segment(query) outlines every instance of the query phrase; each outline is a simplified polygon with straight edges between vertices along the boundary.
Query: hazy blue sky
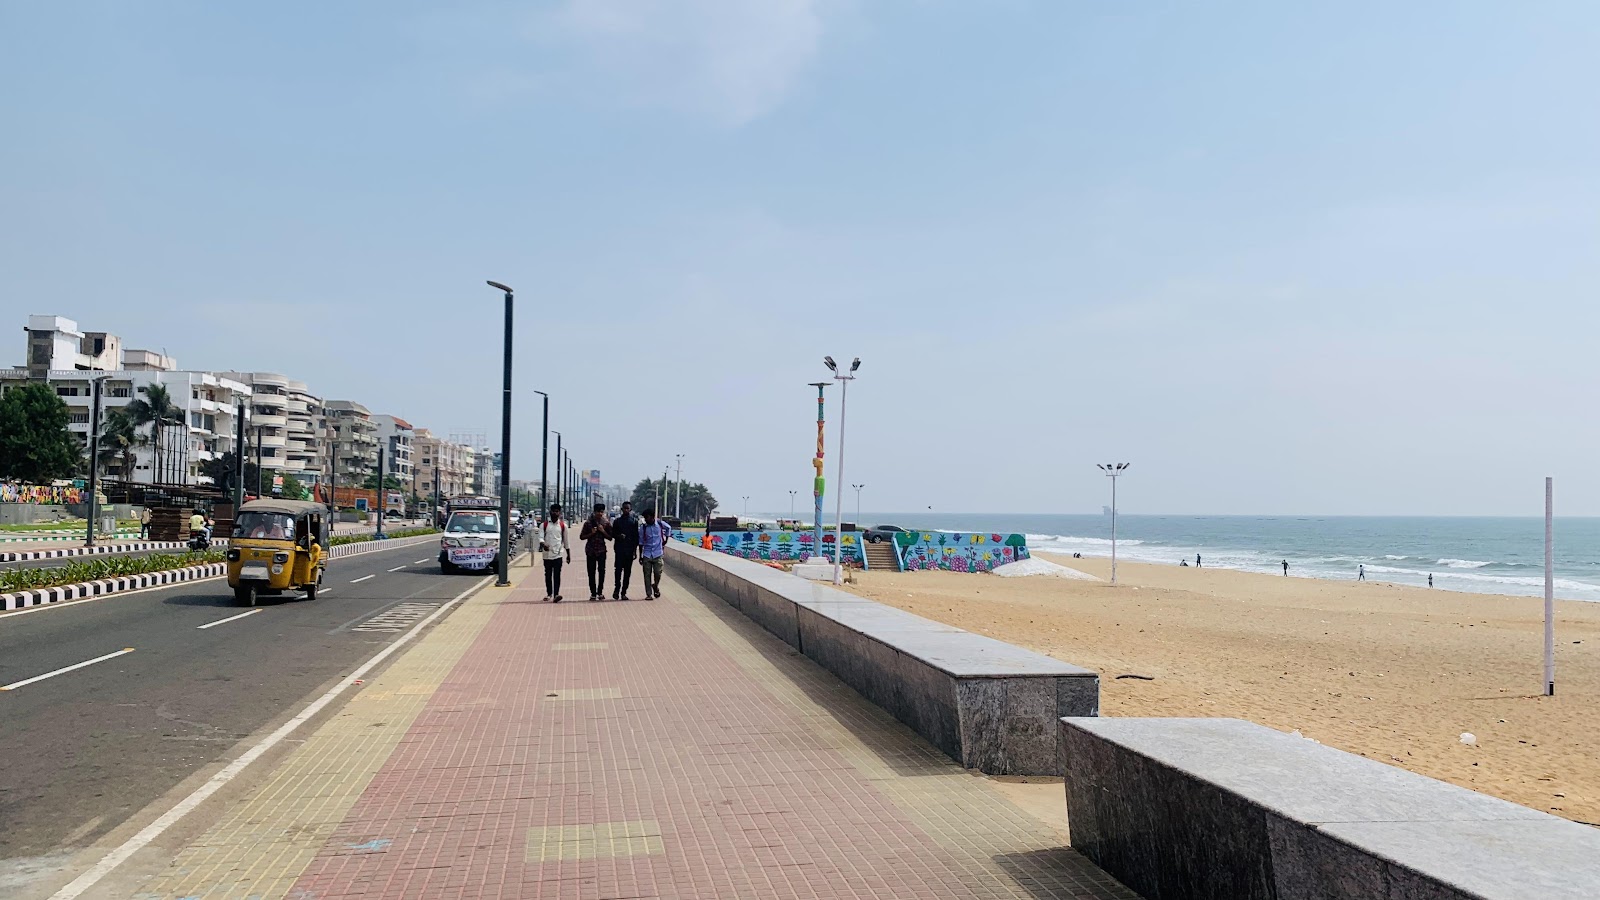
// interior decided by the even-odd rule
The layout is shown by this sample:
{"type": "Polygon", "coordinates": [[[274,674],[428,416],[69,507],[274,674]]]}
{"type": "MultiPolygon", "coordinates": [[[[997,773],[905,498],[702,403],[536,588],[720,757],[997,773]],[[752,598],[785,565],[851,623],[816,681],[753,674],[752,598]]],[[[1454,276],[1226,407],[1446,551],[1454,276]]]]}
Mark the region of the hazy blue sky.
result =
{"type": "Polygon", "coordinates": [[[2,3],[0,7],[0,319],[0,364],[21,363],[23,315],[54,312],[176,355],[184,367],[276,370],[438,431],[498,431],[500,304],[486,277],[518,288],[516,476],[537,475],[537,387],[554,394],[553,423],[608,481],[657,474],[675,453],[731,507],[787,509],[789,489],[808,490],[822,355],[865,360],[850,397],[846,482],[865,482],[867,510],[1096,511],[1107,493],[1094,461],[1132,460],[1122,506],[1137,513],[1539,513],[1543,475],[1556,475],[1560,512],[1600,515],[1596,357],[1600,288],[1600,6],[1591,2],[1138,3],[1002,0],[553,0],[541,3],[2,3]]]}

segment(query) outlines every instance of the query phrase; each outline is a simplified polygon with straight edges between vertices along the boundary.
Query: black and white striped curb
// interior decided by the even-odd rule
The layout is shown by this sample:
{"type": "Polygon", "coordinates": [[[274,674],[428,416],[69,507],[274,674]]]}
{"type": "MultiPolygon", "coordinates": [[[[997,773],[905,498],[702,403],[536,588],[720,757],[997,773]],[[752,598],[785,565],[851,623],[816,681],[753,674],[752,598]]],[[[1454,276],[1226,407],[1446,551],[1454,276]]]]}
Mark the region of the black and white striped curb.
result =
{"type": "MultiPolygon", "coordinates": [[[[0,612],[17,610],[27,607],[123,592],[174,583],[216,578],[226,576],[226,563],[209,563],[158,572],[127,576],[121,576],[81,583],[0,594],[0,612]]],[[[337,558],[437,541],[439,535],[433,534],[391,540],[359,542],[334,546],[330,552],[330,558],[337,558]]]]}
{"type": "MultiPolygon", "coordinates": [[[[145,541],[139,542],[97,545],[93,547],[80,547],[24,551],[0,551],[0,562],[9,562],[29,560],[72,557],[88,555],[116,554],[173,549],[186,549],[188,542],[166,542],[145,541]]],[[[213,547],[225,547],[228,542],[224,539],[213,540],[213,547]]]]}

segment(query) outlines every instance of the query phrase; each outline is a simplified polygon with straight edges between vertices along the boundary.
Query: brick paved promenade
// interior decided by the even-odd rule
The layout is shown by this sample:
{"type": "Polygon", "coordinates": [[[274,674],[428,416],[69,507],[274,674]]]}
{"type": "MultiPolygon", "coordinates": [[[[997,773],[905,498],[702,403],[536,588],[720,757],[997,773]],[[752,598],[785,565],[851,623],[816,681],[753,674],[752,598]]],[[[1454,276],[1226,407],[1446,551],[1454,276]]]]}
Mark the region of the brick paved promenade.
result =
{"type": "Polygon", "coordinates": [[[486,589],[470,599],[357,694],[166,867],[134,890],[139,898],[605,898],[678,897],[1135,898],[1068,848],[1055,830],[1012,804],[984,778],[968,773],[808,661],[689,583],[668,576],[661,602],[543,604],[536,568],[517,589],[486,589]]]}

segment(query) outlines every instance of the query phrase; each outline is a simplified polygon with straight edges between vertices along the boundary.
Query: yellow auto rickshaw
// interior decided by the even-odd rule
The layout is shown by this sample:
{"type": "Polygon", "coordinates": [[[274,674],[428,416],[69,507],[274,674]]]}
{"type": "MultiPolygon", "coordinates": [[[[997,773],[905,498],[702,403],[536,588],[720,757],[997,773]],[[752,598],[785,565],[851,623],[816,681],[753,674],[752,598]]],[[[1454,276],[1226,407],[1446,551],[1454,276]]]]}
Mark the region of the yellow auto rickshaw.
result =
{"type": "Polygon", "coordinates": [[[329,543],[329,523],[325,507],[312,502],[262,499],[244,503],[236,513],[227,558],[228,581],[237,603],[254,606],[261,595],[277,595],[287,591],[304,591],[306,600],[314,600],[326,567],[329,543]]]}

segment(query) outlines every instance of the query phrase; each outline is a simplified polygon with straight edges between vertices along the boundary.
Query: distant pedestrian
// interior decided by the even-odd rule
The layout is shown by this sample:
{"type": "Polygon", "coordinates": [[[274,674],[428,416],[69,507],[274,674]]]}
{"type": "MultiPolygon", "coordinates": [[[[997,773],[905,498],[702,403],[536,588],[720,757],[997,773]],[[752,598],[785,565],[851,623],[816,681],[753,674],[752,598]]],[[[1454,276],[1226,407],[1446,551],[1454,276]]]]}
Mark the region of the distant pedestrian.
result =
{"type": "Polygon", "coordinates": [[[1428,586],[1432,589],[1434,586],[1432,573],[1428,573],[1428,586]]]}
{"type": "Polygon", "coordinates": [[[151,508],[147,506],[142,509],[140,516],[141,529],[140,534],[141,539],[148,539],[150,535],[151,523],[153,518],[153,514],[151,508]]]}
{"type": "Polygon", "coordinates": [[[606,541],[612,537],[610,521],[606,515],[606,505],[602,503],[595,503],[591,516],[585,522],[580,533],[580,539],[585,542],[586,568],[590,592],[589,601],[603,601],[607,551],[606,541]]]}
{"type": "Polygon", "coordinates": [[[1289,564],[1285,558],[1282,562],[1283,575],[1287,577],[1289,573],[1289,564]]]}
{"type": "Polygon", "coordinates": [[[1197,552],[1195,565],[1198,569],[1198,567],[1202,567],[1202,560],[1201,555],[1197,552]]]}
{"type": "Polygon", "coordinates": [[[643,525],[640,530],[640,563],[645,586],[647,600],[657,599],[661,596],[659,588],[664,562],[664,545],[670,534],[670,528],[665,521],[657,519],[655,507],[646,508],[643,525]]]}
{"type": "Polygon", "coordinates": [[[1365,581],[1364,565],[1358,565],[1358,581],[1365,581]]]}
{"type": "Polygon", "coordinates": [[[562,518],[562,507],[558,504],[551,506],[546,522],[541,531],[539,549],[543,552],[545,581],[547,593],[543,600],[547,602],[560,602],[563,598],[560,592],[563,556],[566,562],[571,562],[571,555],[566,536],[566,524],[562,518]]]}
{"type": "Polygon", "coordinates": [[[638,552],[640,539],[640,523],[638,517],[633,513],[631,502],[624,501],[621,506],[619,516],[612,523],[613,548],[615,555],[615,563],[613,599],[628,600],[627,592],[631,582],[631,574],[634,562],[638,552]]]}

